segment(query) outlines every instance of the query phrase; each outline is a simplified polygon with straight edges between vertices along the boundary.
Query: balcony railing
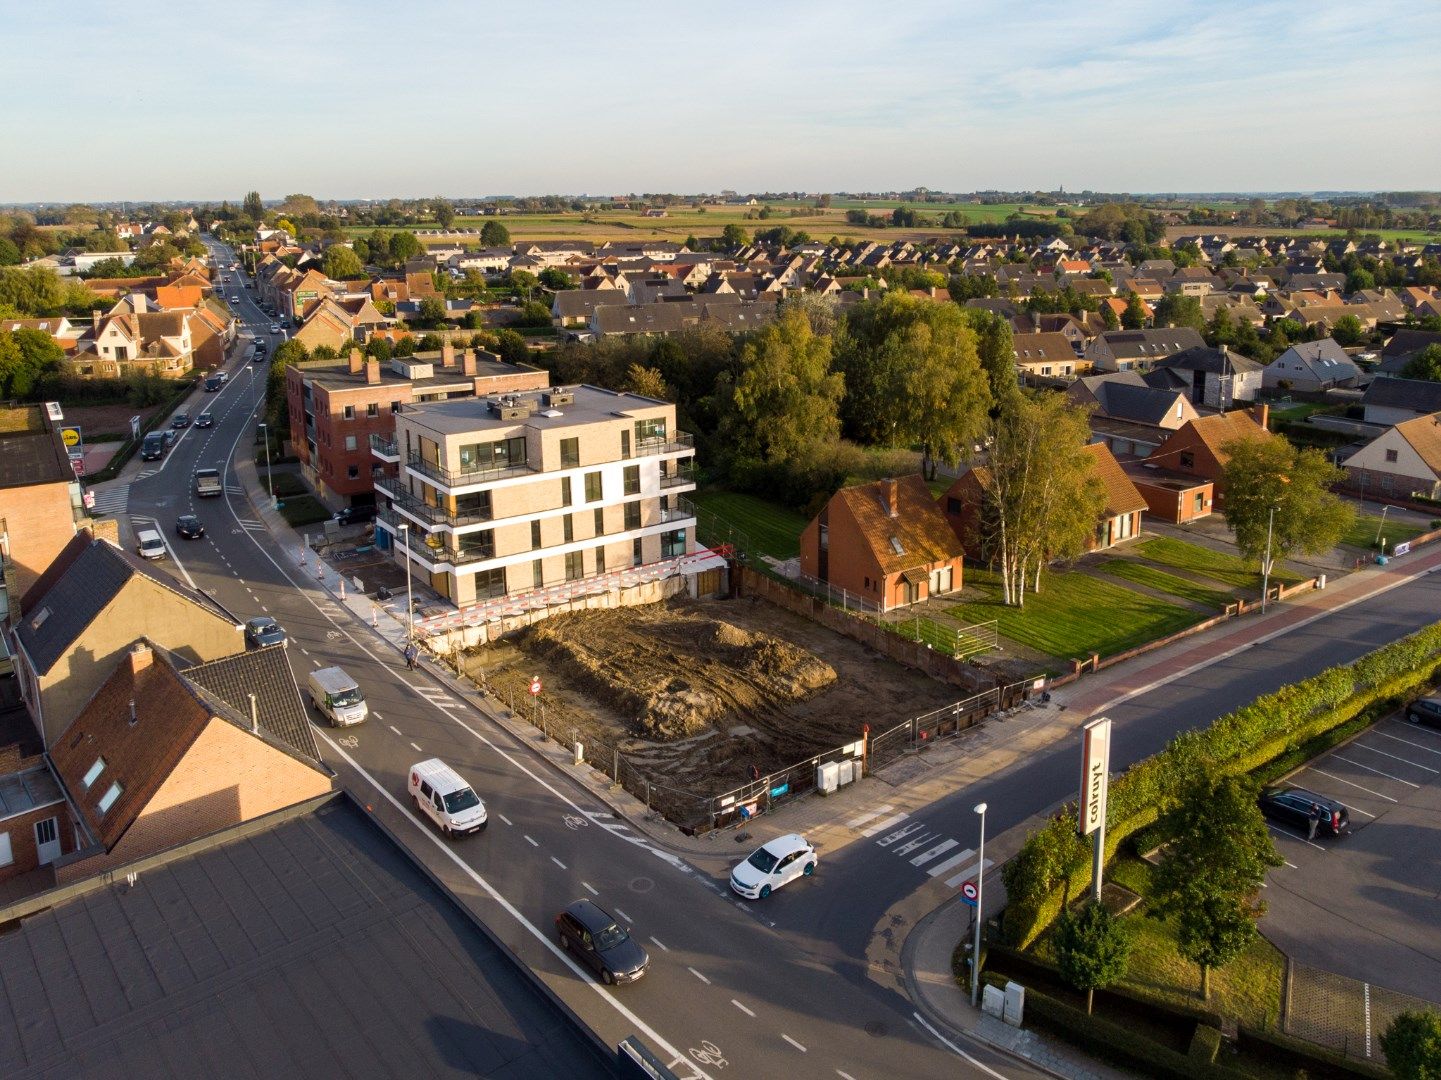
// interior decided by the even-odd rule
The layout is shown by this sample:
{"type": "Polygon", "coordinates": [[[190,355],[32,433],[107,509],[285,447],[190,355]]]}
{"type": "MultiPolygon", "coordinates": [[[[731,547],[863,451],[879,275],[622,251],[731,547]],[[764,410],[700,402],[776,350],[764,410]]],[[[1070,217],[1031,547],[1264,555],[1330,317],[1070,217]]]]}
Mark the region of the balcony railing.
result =
{"type": "Polygon", "coordinates": [[[388,462],[399,462],[399,451],[395,440],[379,434],[370,434],[369,441],[371,452],[376,456],[388,462]]]}
{"type": "Polygon", "coordinates": [[[394,505],[411,516],[430,525],[440,525],[461,526],[486,522],[492,519],[493,514],[487,511],[475,510],[458,513],[451,513],[441,506],[432,506],[410,494],[397,484],[382,480],[377,483],[377,492],[388,496],[394,505]]]}
{"type": "Polygon", "coordinates": [[[413,452],[407,459],[406,463],[408,467],[449,487],[461,486],[514,476],[529,474],[538,471],[528,464],[496,467],[468,470],[450,470],[436,463],[425,460],[413,452]]]}
{"type": "Polygon", "coordinates": [[[670,507],[661,507],[660,512],[660,523],[671,523],[695,518],[695,508],[690,501],[677,496],[671,501],[675,504],[670,507]]]}
{"type": "Polygon", "coordinates": [[[398,544],[402,544],[417,555],[433,564],[446,563],[456,567],[495,558],[494,544],[458,550],[443,546],[433,546],[425,541],[424,537],[436,535],[421,532],[410,522],[402,518],[391,509],[382,508],[378,510],[378,520],[387,526],[398,544]],[[401,526],[406,526],[405,532],[401,532],[401,526]]]}
{"type": "Polygon", "coordinates": [[[686,485],[692,485],[696,482],[694,468],[681,468],[669,473],[662,473],[660,477],[660,488],[665,489],[686,485]]]}
{"type": "Polygon", "coordinates": [[[640,456],[688,450],[694,450],[694,436],[688,432],[677,431],[670,433],[666,436],[638,441],[636,447],[636,456],[640,456]]]}

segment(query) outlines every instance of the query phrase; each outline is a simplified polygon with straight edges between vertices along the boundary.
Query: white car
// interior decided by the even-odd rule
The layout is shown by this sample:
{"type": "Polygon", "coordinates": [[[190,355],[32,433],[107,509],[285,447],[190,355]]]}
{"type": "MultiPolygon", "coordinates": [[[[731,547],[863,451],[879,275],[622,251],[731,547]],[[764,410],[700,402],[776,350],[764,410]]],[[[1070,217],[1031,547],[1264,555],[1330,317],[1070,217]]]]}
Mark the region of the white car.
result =
{"type": "Polygon", "coordinates": [[[281,333],[281,325],[272,323],[268,331],[273,335],[277,335],[281,333]]]}
{"type": "Polygon", "coordinates": [[[730,879],[731,889],[747,899],[764,899],[774,891],[795,878],[813,875],[817,865],[817,857],[814,847],[798,834],[788,834],[772,840],[758,849],[733,869],[730,879]]]}

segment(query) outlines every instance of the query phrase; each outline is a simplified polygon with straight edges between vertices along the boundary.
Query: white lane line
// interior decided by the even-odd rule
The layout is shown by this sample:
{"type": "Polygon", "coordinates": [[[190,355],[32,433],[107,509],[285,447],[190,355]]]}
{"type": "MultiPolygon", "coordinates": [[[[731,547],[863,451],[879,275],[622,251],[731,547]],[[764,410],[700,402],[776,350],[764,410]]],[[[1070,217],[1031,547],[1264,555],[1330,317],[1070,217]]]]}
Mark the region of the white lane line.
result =
{"type": "Polygon", "coordinates": [[[413,742],[409,743],[415,751],[419,752],[423,752],[422,748],[413,742]]]}
{"type": "Polygon", "coordinates": [[[967,880],[984,874],[993,864],[993,860],[987,859],[979,867],[979,872],[974,864],[960,873],[946,880],[945,885],[953,888],[957,887],[967,880]]]}
{"type": "Polygon", "coordinates": [[[501,814],[496,815],[508,826],[513,824],[505,815],[501,814]]]}
{"type": "MultiPolygon", "coordinates": [[[[494,887],[436,835],[424,828],[388,790],[322,731],[321,735],[333,751],[342,758],[399,812],[403,814],[409,823],[446,858],[485,892],[509,915],[559,961],[574,973],[582,985],[588,988],[664,1052],[676,1059],[682,1059],[682,1053],[599,983],[588,977],[583,969],[543,931],[529,920],[494,887]]],[[[714,1080],[696,1065],[690,1065],[694,1075],[702,1080],[714,1080]]]]}
{"type": "Polygon", "coordinates": [[[584,888],[594,896],[598,896],[598,891],[587,882],[583,881],[581,883],[584,888]]]}
{"type": "Polygon", "coordinates": [[[908,817],[908,813],[901,812],[880,822],[862,831],[862,835],[866,837],[871,837],[899,823],[908,817]]]}
{"type": "Polygon", "coordinates": [[[1336,781],[1392,803],[1398,803],[1397,799],[1365,787],[1315,767],[1311,767],[1309,771],[1336,781]]]}
{"type": "Polygon", "coordinates": [[[750,1017],[754,1018],[756,1016],[755,1012],[737,1000],[735,999],[731,999],[731,1003],[738,1009],[750,1017]]]}
{"type": "Polygon", "coordinates": [[[403,733],[397,728],[393,725],[386,725],[398,736],[402,736],[403,738],[403,733]]]}
{"type": "Polygon", "coordinates": [[[557,858],[555,856],[551,856],[551,860],[562,870],[568,870],[567,866],[557,858]]]}
{"type": "Polygon", "coordinates": [[[942,854],[952,848],[958,846],[958,842],[952,839],[948,839],[925,851],[910,860],[912,865],[919,866],[942,854]]]}
{"type": "Polygon", "coordinates": [[[1332,753],[1332,758],[1380,776],[1400,782],[1418,790],[1421,785],[1406,780],[1402,778],[1368,766],[1341,755],[1332,753]]]}
{"type": "Polygon", "coordinates": [[[807,1048],[803,1045],[785,1033],[782,1033],[781,1036],[784,1040],[803,1053],[807,1052],[807,1048]]]}
{"type": "Polygon", "coordinates": [[[711,985],[711,981],[705,976],[693,967],[687,967],[687,970],[691,972],[694,976],[707,985],[711,985]]]}
{"type": "Polygon", "coordinates": [[[933,877],[937,877],[956,866],[975,857],[976,851],[968,848],[958,854],[950,857],[934,866],[927,869],[927,873],[933,877]]]}
{"type": "Polygon", "coordinates": [[[668,947],[663,944],[660,940],[653,936],[652,935],[649,939],[658,947],[664,951],[670,951],[668,947]]]}
{"type": "Polygon", "coordinates": [[[1362,743],[1357,742],[1352,744],[1353,748],[1366,750],[1423,770],[1433,774],[1441,774],[1441,769],[1426,766],[1402,757],[1388,753],[1362,743]]]}
{"type": "Polygon", "coordinates": [[[302,646],[300,651],[306,656],[309,657],[310,653],[304,648],[302,646]]]}
{"type": "Polygon", "coordinates": [[[1420,749],[1430,753],[1441,755],[1441,749],[1436,748],[1417,743],[1380,731],[1374,731],[1373,733],[1402,743],[1413,748],[1420,749]]]}
{"type": "Polygon", "coordinates": [[[629,915],[619,908],[614,908],[615,913],[625,920],[628,924],[633,924],[633,920],[629,915]]]}
{"type": "Polygon", "coordinates": [[[997,1080],[1008,1080],[1005,1076],[997,1072],[961,1049],[945,1037],[923,1018],[919,1013],[913,1012],[914,1019],[929,1032],[936,1039],[954,1053],[961,1057],[974,1066],[997,1080]]]}
{"type": "Polygon", "coordinates": [[[854,819],[847,823],[847,828],[855,829],[881,815],[894,809],[893,805],[889,804],[885,804],[854,819]]]}
{"type": "Polygon", "coordinates": [[[533,847],[538,847],[540,846],[538,842],[527,834],[523,834],[525,840],[529,842],[533,847]]]}
{"type": "Polygon", "coordinates": [[[843,1079],[841,1080],[856,1080],[851,1075],[839,1069],[835,1069],[837,1075],[843,1079]]]}

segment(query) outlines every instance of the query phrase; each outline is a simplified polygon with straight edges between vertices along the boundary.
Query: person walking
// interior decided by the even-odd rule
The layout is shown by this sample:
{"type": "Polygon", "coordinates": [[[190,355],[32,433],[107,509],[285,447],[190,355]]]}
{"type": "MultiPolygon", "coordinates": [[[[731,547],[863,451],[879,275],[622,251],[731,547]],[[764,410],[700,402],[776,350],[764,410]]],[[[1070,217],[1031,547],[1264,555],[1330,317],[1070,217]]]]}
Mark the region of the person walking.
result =
{"type": "Polygon", "coordinates": [[[1322,816],[1322,810],[1318,803],[1313,803],[1310,809],[1308,835],[1308,840],[1314,841],[1322,816]]]}
{"type": "Polygon", "coordinates": [[[404,651],[404,656],[408,670],[415,670],[417,665],[418,651],[416,646],[413,642],[408,644],[404,651]]]}

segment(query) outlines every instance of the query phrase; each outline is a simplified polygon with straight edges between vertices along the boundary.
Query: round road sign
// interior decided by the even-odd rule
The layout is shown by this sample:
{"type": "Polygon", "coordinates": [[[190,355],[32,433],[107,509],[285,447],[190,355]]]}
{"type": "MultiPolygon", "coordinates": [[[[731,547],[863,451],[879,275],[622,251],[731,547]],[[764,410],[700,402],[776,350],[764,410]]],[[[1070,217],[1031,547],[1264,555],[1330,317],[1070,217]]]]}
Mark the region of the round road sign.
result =
{"type": "Polygon", "coordinates": [[[978,886],[974,880],[967,880],[961,887],[961,892],[964,899],[974,904],[978,898],[978,886]]]}
{"type": "Polygon", "coordinates": [[[537,695],[541,692],[542,686],[541,680],[539,676],[533,676],[530,682],[529,691],[532,695],[537,695]]]}

